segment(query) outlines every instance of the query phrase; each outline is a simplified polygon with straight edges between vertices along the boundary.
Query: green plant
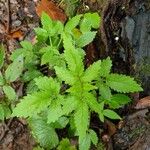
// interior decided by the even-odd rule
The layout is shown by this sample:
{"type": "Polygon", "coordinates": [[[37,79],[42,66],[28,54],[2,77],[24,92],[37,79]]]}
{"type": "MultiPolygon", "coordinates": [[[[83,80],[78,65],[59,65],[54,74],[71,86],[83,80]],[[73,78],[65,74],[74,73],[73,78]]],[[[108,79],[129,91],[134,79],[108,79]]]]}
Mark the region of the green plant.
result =
{"type": "Polygon", "coordinates": [[[98,140],[96,132],[90,128],[90,121],[91,113],[96,112],[103,123],[105,117],[112,119],[121,119],[120,117],[113,109],[121,107],[131,101],[129,97],[121,93],[125,93],[141,91],[142,89],[132,78],[128,76],[111,73],[112,62],[109,57],[103,61],[99,60],[85,69],[84,60],[85,53],[83,48],[93,40],[96,34],[94,30],[99,27],[100,19],[97,13],[90,13],[78,15],[69,20],[65,25],[58,21],[53,21],[44,12],[41,19],[42,24],[42,28],[36,28],[35,31],[37,35],[37,42],[33,45],[26,41],[21,42],[22,48],[13,52],[11,56],[12,63],[6,68],[5,75],[10,82],[15,82],[20,76],[20,80],[27,85],[26,91],[27,95],[23,97],[13,110],[12,117],[14,116],[27,118],[34,137],[35,137],[42,147],[49,149],[56,147],[59,143],[59,139],[56,130],[64,128],[69,125],[75,136],[79,136],[79,150],[89,150],[91,143],[97,146],[98,140]],[[47,66],[47,70],[50,70],[56,73],[52,76],[46,75],[38,68],[42,68],[43,64],[47,66]],[[23,64],[19,66],[18,70],[15,74],[12,68],[19,63],[23,64]],[[120,94],[113,94],[112,90],[117,92],[120,94]],[[99,90],[99,94],[95,94],[98,92],[99,90]]]}
{"type": "Polygon", "coordinates": [[[69,140],[70,139],[65,138],[67,139],[62,139],[62,140],[57,148],[57,150],[66,150],[64,149],[69,150],[76,150],[75,146],[72,146],[69,140]]]}
{"type": "Polygon", "coordinates": [[[59,5],[63,4],[65,7],[64,11],[65,9],[65,14],[69,17],[73,17],[75,14],[77,7],[78,5],[79,7],[79,2],[80,4],[79,0],[60,0],[59,5]]]}
{"type": "Polygon", "coordinates": [[[4,120],[5,118],[9,118],[11,114],[11,109],[14,105],[18,97],[16,93],[14,88],[12,87],[11,82],[15,81],[18,78],[22,71],[23,67],[23,63],[21,57],[21,56],[16,59],[13,64],[9,65],[5,71],[5,69],[7,64],[5,62],[5,50],[3,45],[0,45],[0,78],[0,120],[4,120]]]}

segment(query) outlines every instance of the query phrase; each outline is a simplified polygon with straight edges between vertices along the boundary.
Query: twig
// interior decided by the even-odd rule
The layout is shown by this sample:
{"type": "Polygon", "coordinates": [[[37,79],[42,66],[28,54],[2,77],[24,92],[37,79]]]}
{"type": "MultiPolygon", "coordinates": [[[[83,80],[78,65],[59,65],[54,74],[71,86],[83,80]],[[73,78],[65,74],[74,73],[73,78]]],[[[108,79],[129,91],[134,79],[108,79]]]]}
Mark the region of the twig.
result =
{"type": "Polygon", "coordinates": [[[9,33],[10,31],[10,0],[5,1],[8,3],[6,3],[7,5],[7,25],[6,32],[9,33]]]}
{"type": "Polygon", "coordinates": [[[11,118],[6,125],[5,121],[3,124],[3,129],[4,127],[3,131],[0,136],[0,142],[1,142],[8,132],[9,131],[9,127],[11,124],[13,120],[13,118],[11,118]]]}
{"type": "Polygon", "coordinates": [[[14,118],[12,118],[10,119],[9,120],[7,124],[8,130],[14,118]]]}
{"type": "Polygon", "coordinates": [[[6,134],[7,134],[8,130],[6,127],[6,124],[4,122],[2,126],[3,126],[2,134],[1,132],[0,139],[0,143],[2,141],[6,134]]]}
{"type": "Polygon", "coordinates": [[[2,24],[5,28],[5,23],[0,19],[0,24],[2,24]]]}
{"type": "Polygon", "coordinates": [[[61,0],[58,4],[57,7],[60,7],[61,5],[64,1],[65,0],[61,0]]]}

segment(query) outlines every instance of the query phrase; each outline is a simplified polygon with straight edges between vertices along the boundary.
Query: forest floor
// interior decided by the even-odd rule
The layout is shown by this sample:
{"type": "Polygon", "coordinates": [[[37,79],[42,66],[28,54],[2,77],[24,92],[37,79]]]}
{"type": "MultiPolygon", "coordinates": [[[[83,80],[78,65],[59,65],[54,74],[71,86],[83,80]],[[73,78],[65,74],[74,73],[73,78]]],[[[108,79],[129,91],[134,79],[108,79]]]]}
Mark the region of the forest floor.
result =
{"type": "MultiPolygon", "coordinates": [[[[127,149],[128,150],[150,150],[150,115],[148,109],[150,105],[148,101],[150,101],[150,97],[147,97],[135,106],[137,109],[133,106],[121,110],[121,114],[125,117],[121,122],[115,122],[106,120],[105,124],[102,126],[103,132],[99,133],[99,137],[101,137],[105,146],[107,150],[123,150],[127,149]],[[127,113],[129,109],[133,109],[132,113],[127,113]]],[[[7,51],[7,56],[9,57],[13,50],[20,47],[19,42],[23,40],[28,40],[34,43],[35,37],[34,33],[33,28],[40,26],[40,19],[38,15],[39,9],[37,12],[37,6],[40,0],[0,0],[0,43],[4,44],[7,51]]],[[[32,150],[36,143],[31,135],[30,131],[27,127],[27,122],[23,119],[11,118],[13,119],[6,120],[0,123],[0,150],[32,150]]],[[[102,13],[103,5],[99,0],[83,0],[80,6],[76,6],[74,3],[71,8],[79,13],[89,12],[90,10],[95,11],[102,13]],[[73,8],[77,7],[77,11],[73,8]]],[[[59,0],[55,0],[56,4],[55,3],[56,7],[60,6],[62,10],[63,9],[67,10],[62,16],[62,17],[66,16],[65,13],[70,15],[72,13],[69,9],[69,5],[68,7],[61,4],[59,0]]],[[[140,99],[137,93],[132,95],[136,99],[140,99]]],[[[44,11],[48,12],[48,4],[47,7],[43,7],[44,11]]],[[[99,127],[98,122],[94,122],[94,126],[99,127]]],[[[92,57],[89,53],[87,57],[92,57]]],[[[57,15],[57,12],[53,13],[57,15]]],[[[97,45],[95,46],[98,50],[97,45]]],[[[102,58],[105,56],[101,56],[102,58]]]]}

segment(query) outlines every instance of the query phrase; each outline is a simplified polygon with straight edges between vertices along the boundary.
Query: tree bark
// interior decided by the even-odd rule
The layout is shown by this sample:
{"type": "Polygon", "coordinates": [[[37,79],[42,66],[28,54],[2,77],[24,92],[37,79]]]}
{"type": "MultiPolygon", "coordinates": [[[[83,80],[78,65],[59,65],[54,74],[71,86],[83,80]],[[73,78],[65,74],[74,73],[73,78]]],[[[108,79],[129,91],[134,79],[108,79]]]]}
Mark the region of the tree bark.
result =
{"type": "Polygon", "coordinates": [[[129,11],[131,12],[130,15],[129,17],[129,15],[125,17],[122,22],[122,32],[121,36],[124,38],[128,38],[131,45],[133,49],[133,55],[135,62],[134,66],[135,70],[135,75],[141,82],[144,88],[144,94],[146,95],[150,95],[150,12],[149,8],[145,8],[147,7],[147,1],[143,1],[145,0],[141,1],[134,1],[129,11]]]}

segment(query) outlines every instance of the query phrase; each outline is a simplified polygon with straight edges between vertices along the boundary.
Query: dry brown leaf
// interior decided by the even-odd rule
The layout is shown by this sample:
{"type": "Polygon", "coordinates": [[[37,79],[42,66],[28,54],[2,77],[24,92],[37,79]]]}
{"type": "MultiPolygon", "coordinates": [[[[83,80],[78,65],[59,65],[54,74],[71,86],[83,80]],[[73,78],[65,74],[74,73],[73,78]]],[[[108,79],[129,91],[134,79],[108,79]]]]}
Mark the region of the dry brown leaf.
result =
{"type": "Polygon", "coordinates": [[[22,40],[24,36],[23,32],[19,30],[15,30],[17,31],[12,31],[12,32],[6,35],[7,39],[17,39],[22,40]]]}
{"type": "Polygon", "coordinates": [[[63,11],[59,8],[56,6],[56,4],[51,1],[45,0],[41,0],[41,1],[36,8],[36,11],[39,17],[41,17],[42,12],[44,12],[48,14],[53,20],[58,20],[64,23],[66,21],[67,17],[63,11]]]}
{"type": "Polygon", "coordinates": [[[17,31],[16,31],[10,34],[10,36],[14,39],[19,39],[23,37],[23,33],[19,30],[17,31]]]}
{"type": "Polygon", "coordinates": [[[150,96],[146,96],[148,97],[145,97],[139,100],[135,107],[135,109],[140,109],[149,108],[150,106],[150,96]]]}

